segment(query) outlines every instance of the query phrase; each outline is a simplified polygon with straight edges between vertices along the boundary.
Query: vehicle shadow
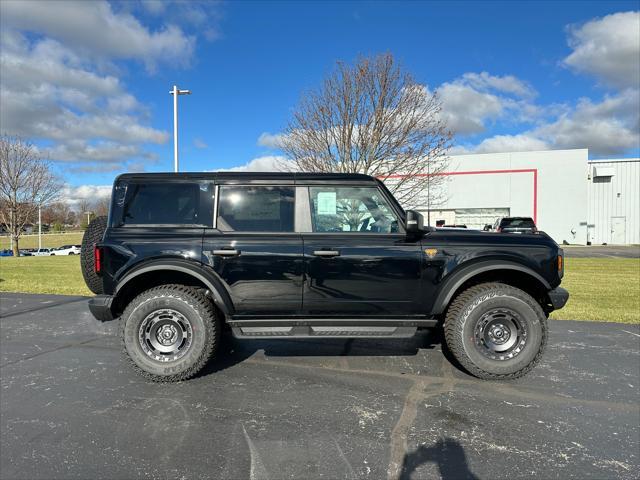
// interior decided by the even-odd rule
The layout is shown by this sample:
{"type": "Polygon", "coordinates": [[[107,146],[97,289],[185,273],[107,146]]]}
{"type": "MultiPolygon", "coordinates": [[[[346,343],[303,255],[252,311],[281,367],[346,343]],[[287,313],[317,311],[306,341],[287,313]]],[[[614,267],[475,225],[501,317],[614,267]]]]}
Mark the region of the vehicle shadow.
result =
{"type": "Polygon", "coordinates": [[[472,480],[478,480],[478,477],[471,472],[468,465],[466,455],[461,444],[455,440],[448,437],[445,437],[429,447],[422,445],[412,452],[405,454],[400,475],[400,480],[410,480],[412,475],[420,466],[431,463],[436,465],[443,480],[463,479],[472,480]]]}
{"type": "Polygon", "coordinates": [[[260,351],[267,357],[334,357],[383,356],[387,357],[400,356],[416,356],[421,349],[433,349],[441,345],[445,349],[440,329],[426,329],[418,332],[414,337],[393,339],[385,338],[349,338],[342,339],[338,338],[326,339],[318,338],[292,339],[236,339],[227,329],[223,332],[219,348],[214,361],[210,362],[198,376],[204,376],[224,370],[242,362],[260,351]]]}

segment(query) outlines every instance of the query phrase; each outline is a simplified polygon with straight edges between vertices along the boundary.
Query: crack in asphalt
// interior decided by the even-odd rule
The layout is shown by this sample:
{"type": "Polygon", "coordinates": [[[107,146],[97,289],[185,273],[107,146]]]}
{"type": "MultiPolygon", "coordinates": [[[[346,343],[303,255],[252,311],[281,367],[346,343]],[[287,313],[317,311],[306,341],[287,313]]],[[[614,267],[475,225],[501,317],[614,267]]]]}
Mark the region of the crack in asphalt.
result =
{"type": "MultiPolygon", "coordinates": [[[[526,399],[533,399],[565,404],[569,401],[586,406],[610,409],[620,412],[630,412],[635,413],[640,411],[640,405],[600,400],[591,400],[545,393],[532,390],[519,390],[505,383],[458,378],[454,379],[455,384],[472,386],[484,390],[501,390],[504,395],[526,399]]],[[[248,358],[241,363],[299,368],[315,370],[326,370],[351,374],[384,376],[416,381],[420,380],[425,381],[429,384],[445,381],[445,377],[421,376],[399,372],[359,369],[347,369],[328,366],[303,364],[281,361],[271,362],[254,358],[248,358]]]]}
{"type": "Polygon", "coordinates": [[[404,458],[408,451],[407,444],[407,439],[409,431],[413,424],[417,415],[419,402],[432,397],[452,391],[456,384],[456,380],[452,373],[451,368],[448,364],[443,364],[443,376],[440,383],[434,379],[428,379],[421,377],[414,379],[412,386],[408,390],[402,412],[391,434],[389,464],[388,463],[387,476],[388,480],[393,480],[400,479],[402,475],[402,467],[404,463],[404,458]],[[427,392],[426,387],[430,385],[434,387],[427,392]]]}
{"type": "Polygon", "coordinates": [[[75,298],[62,301],[55,302],[44,305],[40,305],[36,307],[16,311],[6,314],[0,314],[0,319],[4,320],[8,318],[17,316],[38,311],[44,310],[55,307],[88,300],[88,297],[82,297],[80,298],[75,298]]]}
{"type": "Polygon", "coordinates": [[[96,337],[91,339],[79,342],[76,342],[69,344],[62,345],[53,349],[43,351],[12,361],[0,365],[0,369],[5,367],[19,363],[34,358],[68,348],[84,345],[101,339],[101,337],[96,337]]]}

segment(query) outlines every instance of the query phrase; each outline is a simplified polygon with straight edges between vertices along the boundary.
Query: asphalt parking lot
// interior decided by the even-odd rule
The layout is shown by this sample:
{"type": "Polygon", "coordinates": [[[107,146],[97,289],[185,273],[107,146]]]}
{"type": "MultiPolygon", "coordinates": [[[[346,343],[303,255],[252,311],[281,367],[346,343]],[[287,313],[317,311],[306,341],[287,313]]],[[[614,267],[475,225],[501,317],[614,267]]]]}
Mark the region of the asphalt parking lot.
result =
{"type": "Polygon", "coordinates": [[[219,360],[202,376],[181,384],[163,385],[148,383],[129,370],[121,359],[115,323],[99,324],[88,313],[86,298],[2,293],[1,300],[0,478],[243,478],[260,479],[299,478],[480,478],[638,478],[640,443],[640,327],[631,325],[561,321],[551,321],[550,345],[543,363],[523,380],[505,383],[479,381],[460,371],[447,360],[437,335],[427,332],[408,340],[235,341],[228,336],[219,360]]]}
{"type": "Polygon", "coordinates": [[[561,246],[568,258],[623,258],[640,258],[640,246],[636,245],[632,245],[628,246],[624,245],[600,245],[584,246],[573,245],[569,246],[561,246]]]}

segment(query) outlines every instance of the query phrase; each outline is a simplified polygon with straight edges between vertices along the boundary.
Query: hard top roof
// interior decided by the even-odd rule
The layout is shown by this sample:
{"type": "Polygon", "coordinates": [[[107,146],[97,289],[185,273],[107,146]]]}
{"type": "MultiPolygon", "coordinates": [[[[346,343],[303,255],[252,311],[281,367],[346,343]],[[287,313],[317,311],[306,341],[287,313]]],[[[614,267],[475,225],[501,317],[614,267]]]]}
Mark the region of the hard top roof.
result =
{"type": "Polygon", "coordinates": [[[305,182],[303,181],[322,182],[332,181],[339,182],[372,183],[378,183],[377,179],[369,175],[349,173],[315,173],[293,172],[234,172],[224,171],[222,172],[195,172],[175,173],[171,172],[163,173],[127,173],[119,175],[116,179],[121,180],[133,179],[140,180],[147,179],[151,180],[174,179],[195,179],[216,180],[225,181],[229,180],[248,181],[259,181],[263,180],[270,181],[305,182]]]}

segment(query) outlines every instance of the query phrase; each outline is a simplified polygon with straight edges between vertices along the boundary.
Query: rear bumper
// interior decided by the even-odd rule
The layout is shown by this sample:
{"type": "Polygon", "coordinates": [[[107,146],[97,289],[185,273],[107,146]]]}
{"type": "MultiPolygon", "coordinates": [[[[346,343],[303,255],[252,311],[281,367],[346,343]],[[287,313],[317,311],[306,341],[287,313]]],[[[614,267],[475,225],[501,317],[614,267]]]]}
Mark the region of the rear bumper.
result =
{"type": "Polygon", "coordinates": [[[88,303],[89,309],[93,315],[96,319],[103,322],[106,321],[113,320],[113,314],[111,308],[113,297],[109,295],[98,295],[91,298],[88,303]]]}
{"type": "Polygon", "coordinates": [[[569,299],[569,295],[568,291],[560,287],[558,287],[548,292],[549,298],[554,310],[557,310],[563,308],[569,299]]]}

